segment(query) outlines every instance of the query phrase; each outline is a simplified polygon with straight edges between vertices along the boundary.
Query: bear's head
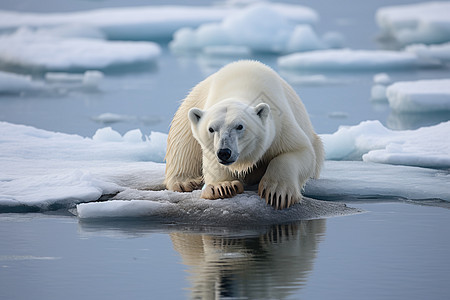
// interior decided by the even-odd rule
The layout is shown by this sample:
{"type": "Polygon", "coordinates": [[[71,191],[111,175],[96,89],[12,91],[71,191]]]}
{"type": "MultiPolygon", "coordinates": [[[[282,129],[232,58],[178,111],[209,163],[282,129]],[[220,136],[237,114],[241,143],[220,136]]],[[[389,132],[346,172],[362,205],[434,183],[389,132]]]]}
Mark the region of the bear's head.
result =
{"type": "Polygon", "coordinates": [[[271,114],[271,110],[268,104],[264,103],[260,103],[255,106],[250,106],[244,102],[234,99],[228,99],[219,102],[206,110],[202,110],[198,108],[191,108],[188,114],[193,135],[201,146],[204,155],[214,155],[215,159],[221,164],[228,167],[233,171],[242,172],[252,167],[260,160],[272,143],[275,133],[271,114]]]}

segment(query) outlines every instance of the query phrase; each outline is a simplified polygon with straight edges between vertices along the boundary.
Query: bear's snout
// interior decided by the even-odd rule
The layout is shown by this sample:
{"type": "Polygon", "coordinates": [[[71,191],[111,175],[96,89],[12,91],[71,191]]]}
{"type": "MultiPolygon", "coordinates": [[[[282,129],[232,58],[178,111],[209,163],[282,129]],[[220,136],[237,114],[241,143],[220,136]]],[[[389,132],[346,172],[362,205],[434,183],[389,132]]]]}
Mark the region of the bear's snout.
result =
{"type": "Polygon", "coordinates": [[[217,157],[218,157],[220,163],[226,165],[228,165],[234,162],[233,160],[230,160],[231,154],[232,156],[232,151],[228,148],[222,148],[224,149],[219,149],[217,153],[217,157]]]}

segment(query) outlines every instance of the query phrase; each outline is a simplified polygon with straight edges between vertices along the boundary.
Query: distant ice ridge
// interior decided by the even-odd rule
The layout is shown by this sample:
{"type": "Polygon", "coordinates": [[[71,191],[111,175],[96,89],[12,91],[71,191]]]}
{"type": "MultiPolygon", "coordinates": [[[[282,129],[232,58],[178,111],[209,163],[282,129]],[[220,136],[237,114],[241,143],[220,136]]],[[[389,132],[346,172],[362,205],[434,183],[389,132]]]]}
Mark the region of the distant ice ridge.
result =
{"type": "MultiPolygon", "coordinates": [[[[109,39],[122,40],[148,40],[171,39],[174,32],[183,27],[196,27],[204,23],[219,22],[224,18],[239,11],[243,7],[229,6],[180,6],[169,5],[165,6],[152,6],[108,8],[81,12],[61,13],[28,13],[5,11],[0,11],[0,30],[10,30],[24,26],[39,27],[48,27],[72,24],[83,24],[97,29],[109,39]]],[[[294,5],[282,4],[270,4],[275,10],[290,20],[301,20],[310,24],[316,22],[318,18],[317,14],[311,9],[294,5]]]]}
{"type": "Polygon", "coordinates": [[[45,80],[35,80],[29,75],[16,74],[14,73],[0,71],[0,94],[17,94],[21,95],[30,92],[58,92],[72,90],[79,90],[90,91],[98,89],[104,75],[99,71],[92,70],[81,73],[49,72],[45,74],[45,80]]]}
{"type": "MultiPolygon", "coordinates": [[[[250,191],[245,194],[226,201],[209,201],[198,199],[198,193],[179,193],[164,191],[148,191],[163,189],[164,172],[165,166],[162,162],[165,154],[167,134],[155,133],[145,138],[139,130],[134,130],[122,135],[109,128],[100,129],[92,138],[46,131],[27,126],[0,122],[0,212],[42,211],[73,207],[79,203],[95,201],[103,197],[123,202],[110,201],[89,206],[90,216],[137,216],[167,213],[173,218],[182,213],[192,212],[191,218],[196,218],[202,211],[211,212],[210,217],[217,217],[216,207],[223,214],[237,212],[242,216],[246,206],[261,202],[255,192],[250,191]],[[239,207],[242,200],[244,207],[239,207]]],[[[373,122],[342,130],[331,136],[323,136],[328,154],[338,153],[343,158],[358,147],[369,153],[366,162],[326,161],[320,180],[308,181],[305,195],[325,199],[367,198],[374,197],[397,197],[417,200],[433,198],[450,201],[449,181],[450,177],[448,171],[368,163],[375,157],[383,157],[383,153],[396,154],[389,149],[403,149],[396,153],[407,156],[406,163],[424,158],[427,163],[431,161],[439,168],[449,168],[448,144],[447,137],[449,122],[434,127],[421,129],[416,131],[392,132],[373,122]]],[[[324,206],[314,202],[308,202],[309,216],[316,203],[325,215],[324,206]]],[[[258,203],[256,212],[260,211],[267,217],[268,207],[258,203]]],[[[290,217],[298,217],[301,210],[297,209],[290,213],[290,217]]]]}
{"type": "Polygon", "coordinates": [[[450,111],[450,79],[439,79],[435,80],[424,80],[404,82],[397,82],[387,88],[386,93],[390,106],[394,110],[398,112],[433,112],[450,111]]]}
{"type": "Polygon", "coordinates": [[[295,53],[283,56],[278,59],[278,64],[281,69],[290,70],[322,70],[345,71],[372,70],[384,70],[407,69],[425,67],[440,66],[439,62],[423,59],[413,52],[380,50],[362,50],[340,49],[334,50],[321,50],[302,53],[295,53]]]}
{"type": "Polygon", "coordinates": [[[160,46],[151,42],[138,42],[108,41],[84,36],[85,32],[81,32],[81,37],[69,27],[64,30],[60,29],[64,33],[56,34],[51,30],[35,30],[25,27],[23,27],[10,34],[0,35],[0,64],[27,69],[59,71],[101,69],[118,66],[149,62],[154,62],[160,54],[160,46]]]}
{"type": "Polygon", "coordinates": [[[430,44],[436,44],[450,41],[450,2],[426,2],[422,3],[394,6],[383,7],[378,10],[376,14],[376,20],[384,36],[393,39],[401,45],[405,45],[417,43],[430,44]]]}
{"type": "Polygon", "coordinates": [[[243,8],[239,11],[229,15],[220,22],[206,23],[197,28],[185,27],[175,32],[173,40],[170,44],[170,48],[176,52],[199,50],[208,51],[209,48],[219,46],[234,47],[241,52],[243,48],[250,52],[289,53],[299,51],[307,51],[342,46],[343,37],[337,33],[328,33],[323,38],[319,38],[311,26],[318,18],[314,11],[303,6],[284,4],[258,3],[243,8]]]}
{"type": "Polygon", "coordinates": [[[443,63],[450,63],[450,43],[443,43],[445,44],[434,45],[414,44],[406,47],[405,50],[408,52],[416,53],[415,54],[423,59],[439,61],[443,63]]]}
{"type": "Polygon", "coordinates": [[[395,131],[387,129],[378,121],[365,121],[356,126],[342,127],[333,134],[326,134],[320,135],[325,145],[326,158],[334,160],[346,160],[344,159],[356,160],[361,159],[366,162],[372,162],[388,164],[438,168],[450,168],[450,141],[449,137],[450,127],[450,121],[445,122],[431,127],[425,127],[415,130],[395,131]]]}

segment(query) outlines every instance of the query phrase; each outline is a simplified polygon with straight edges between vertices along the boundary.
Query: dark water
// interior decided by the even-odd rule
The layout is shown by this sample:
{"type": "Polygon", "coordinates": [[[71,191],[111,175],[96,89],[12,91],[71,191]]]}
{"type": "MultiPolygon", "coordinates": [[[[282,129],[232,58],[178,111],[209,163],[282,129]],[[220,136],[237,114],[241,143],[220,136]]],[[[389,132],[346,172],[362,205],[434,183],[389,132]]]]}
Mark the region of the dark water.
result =
{"type": "Polygon", "coordinates": [[[155,224],[145,221],[78,222],[74,217],[58,215],[26,214],[8,214],[0,216],[0,299],[181,299],[191,298],[202,299],[446,299],[450,291],[448,284],[450,273],[448,227],[450,223],[450,210],[441,208],[394,202],[390,203],[351,203],[351,205],[366,210],[363,214],[280,225],[245,228],[221,228],[155,224]]]}
{"type": "MultiPolygon", "coordinates": [[[[368,210],[364,214],[281,225],[250,228],[220,228],[154,224],[143,221],[85,223],[63,212],[52,214],[0,214],[0,299],[180,299],[191,298],[210,299],[221,298],[244,299],[446,299],[450,293],[448,283],[450,279],[449,240],[450,210],[439,207],[422,206],[401,202],[386,203],[374,199],[372,203],[352,203],[348,205],[368,210]]],[[[151,130],[166,132],[179,102],[193,86],[221,65],[206,57],[176,57],[165,48],[156,66],[106,71],[105,78],[98,91],[61,91],[50,94],[2,95],[0,99],[0,120],[61,132],[92,136],[99,127],[110,126],[122,133],[139,127],[147,135],[151,130]],[[94,122],[91,118],[108,112],[132,116],[132,121],[105,124],[94,122]]],[[[374,72],[334,73],[324,75],[344,83],[318,86],[294,86],[306,105],[317,133],[332,133],[341,125],[355,125],[364,120],[377,119],[390,128],[407,129],[433,124],[449,119],[448,114],[426,115],[396,115],[391,112],[387,103],[370,102],[370,91],[374,72]]],[[[376,41],[377,29],[374,19],[375,9],[380,6],[418,1],[344,1],[332,2],[322,0],[313,2],[299,1],[316,9],[321,18],[317,28],[319,35],[331,30],[343,33],[348,47],[370,49],[383,48],[376,41]]],[[[160,4],[166,1],[56,1],[5,1],[0,2],[0,8],[24,11],[71,11],[113,6],[160,4]]],[[[395,71],[388,73],[394,81],[449,77],[447,68],[405,72],[395,71]]],[[[253,56],[276,69],[276,56],[253,56]]],[[[211,1],[197,1],[193,4],[205,4],[211,1]]],[[[43,74],[33,74],[37,78],[43,74]]]]}

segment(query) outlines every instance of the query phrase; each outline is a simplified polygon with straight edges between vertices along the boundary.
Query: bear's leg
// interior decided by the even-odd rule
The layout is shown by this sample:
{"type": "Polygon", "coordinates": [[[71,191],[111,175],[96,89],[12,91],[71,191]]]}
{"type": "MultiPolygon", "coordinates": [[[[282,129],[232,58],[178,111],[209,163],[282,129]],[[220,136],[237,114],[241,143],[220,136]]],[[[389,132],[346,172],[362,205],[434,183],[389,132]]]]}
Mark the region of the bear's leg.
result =
{"type": "Polygon", "coordinates": [[[165,179],[166,188],[170,190],[181,192],[190,192],[196,189],[200,189],[203,185],[202,170],[202,151],[200,146],[192,135],[189,124],[187,123],[177,126],[172,126],[169,132],[167,143],[165,179]]]}
{"type": "Polygon", "coordinates": [[[283,209],[301,201],[302,198],[301,191],[308,178],[314,175],[315,167],[315,156],[313,150],[309,148],[295,152],[284,153],[271,160],[268,166],[265,174],[261,180],[258,187],[258,193],[260,197],[266,200],[266,203],[271,205],[277,209],[283,209]]]}

